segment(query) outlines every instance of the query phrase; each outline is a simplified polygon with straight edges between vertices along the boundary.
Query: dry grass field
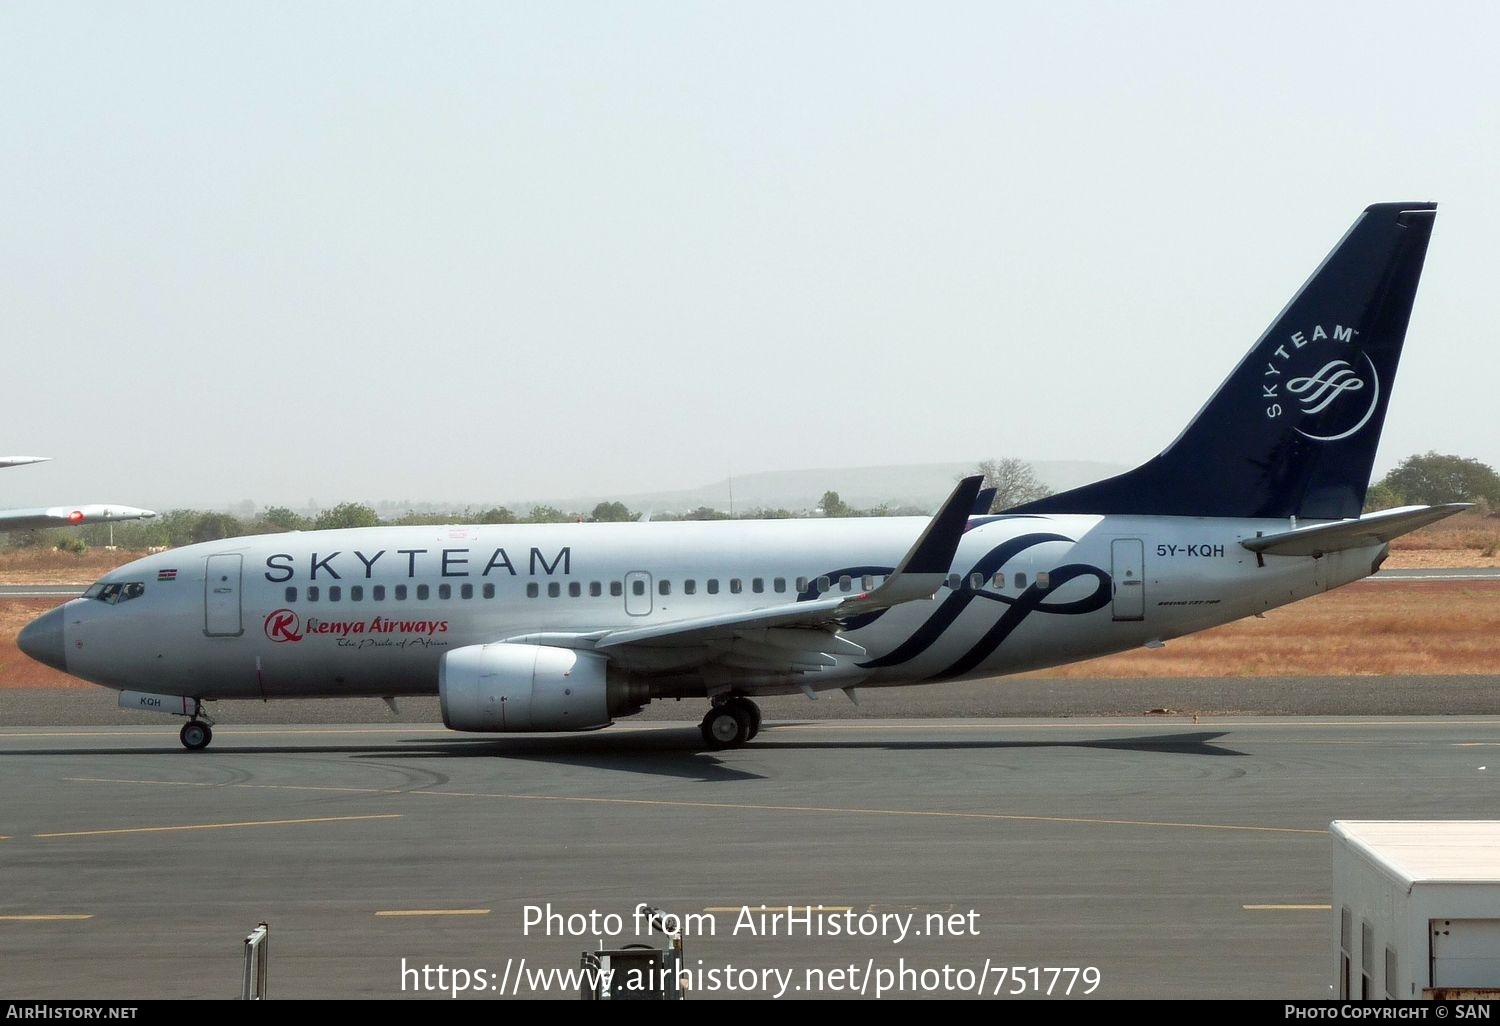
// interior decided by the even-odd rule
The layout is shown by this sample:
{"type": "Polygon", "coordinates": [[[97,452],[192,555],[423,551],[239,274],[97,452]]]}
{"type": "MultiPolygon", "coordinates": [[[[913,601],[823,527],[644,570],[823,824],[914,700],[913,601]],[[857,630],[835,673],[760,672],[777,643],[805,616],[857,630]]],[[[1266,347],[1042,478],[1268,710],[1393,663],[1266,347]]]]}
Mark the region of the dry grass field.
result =
{"type": "MultiPolygon", "coordinates": [[[[1264,619],[1248,619],[1168,643],[1164,649],[1135,651],[1043,671],[1033,675],[1060,678],[1481,674],[1500,674],[1500,581],[1411,581],[1362,582],[1267,614],[1264,619]]],[[[1500,517],[1457,516],[1397,541],[1386,565],[1390,568],[1500,567],[1500,517]]],[[[0,584],[84,583],[144,553],[94,550],[81,555],[25,549],[0,551],[0,584]]],[[[0,599],[0,688],[23,686],[89,686],[32,662],[15,648],[15,635],[26,622],[57,603],[50,599],[0,599]]]]}

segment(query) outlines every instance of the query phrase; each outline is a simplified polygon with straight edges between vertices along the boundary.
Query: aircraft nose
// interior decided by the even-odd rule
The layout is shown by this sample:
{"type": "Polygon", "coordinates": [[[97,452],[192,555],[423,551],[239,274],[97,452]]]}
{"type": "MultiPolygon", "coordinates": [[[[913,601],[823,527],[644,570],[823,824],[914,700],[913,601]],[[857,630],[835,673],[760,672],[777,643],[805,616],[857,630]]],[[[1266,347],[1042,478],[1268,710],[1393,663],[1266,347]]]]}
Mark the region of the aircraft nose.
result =
{"type": "Polygon", "coordinates": [[[66,650],[64,640],[64,608],[58,607],[44,614],[25,626],[17,636],[17,644],[23,653],[35,660],[53,668],[66,672],[66,650]]]}

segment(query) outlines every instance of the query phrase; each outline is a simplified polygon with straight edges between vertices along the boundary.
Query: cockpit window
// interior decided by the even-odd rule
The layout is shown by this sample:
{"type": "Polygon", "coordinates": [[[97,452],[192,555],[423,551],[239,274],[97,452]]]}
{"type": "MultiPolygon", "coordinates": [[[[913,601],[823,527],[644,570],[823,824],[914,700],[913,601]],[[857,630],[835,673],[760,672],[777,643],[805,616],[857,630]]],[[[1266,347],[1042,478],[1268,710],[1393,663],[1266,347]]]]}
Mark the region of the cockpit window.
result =
{"type": "Polygon", "coordinates": [[[144,583],[139,582],[98,582],[87,589],[82,597],[100,601],[110,604],[116,604],[134,599],[143,595],[145,591],[144,583]]]}

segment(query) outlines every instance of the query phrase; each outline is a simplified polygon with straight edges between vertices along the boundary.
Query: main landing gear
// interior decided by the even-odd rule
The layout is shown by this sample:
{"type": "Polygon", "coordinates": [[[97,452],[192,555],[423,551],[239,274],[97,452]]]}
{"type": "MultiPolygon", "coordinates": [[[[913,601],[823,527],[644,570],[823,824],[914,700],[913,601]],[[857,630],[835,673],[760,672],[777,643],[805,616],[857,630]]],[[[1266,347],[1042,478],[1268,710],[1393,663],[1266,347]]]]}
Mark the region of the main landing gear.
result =
{"type": "Polygon", "coordinates": [[[212,720],[203,712],[201,699],[194,699],[193,711],[189,720],[181,729],[179,735],[182,746],[191,751],[199,751],[205,749],[212,740],[212,720]]]}
{"type": "Polygon", "coordinates": [[[710,749],[719,750],[743,746],[758,734],[761,724],[761,712],[754,702],[742,696],[733,696],[712,706],[700,724],[700,731],[706,744],[710,749]]]}

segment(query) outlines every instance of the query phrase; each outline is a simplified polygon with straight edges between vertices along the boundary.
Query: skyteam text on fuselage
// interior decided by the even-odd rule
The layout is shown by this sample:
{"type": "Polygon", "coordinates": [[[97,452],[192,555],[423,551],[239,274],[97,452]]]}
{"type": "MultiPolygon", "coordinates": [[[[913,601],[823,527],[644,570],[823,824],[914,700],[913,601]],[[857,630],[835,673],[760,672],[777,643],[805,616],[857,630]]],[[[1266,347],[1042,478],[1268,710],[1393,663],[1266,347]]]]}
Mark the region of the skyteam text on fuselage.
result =
{"type": "Polygon", "coordinates": [[[1131,472],[991,515],[978,478],[964,479],[933,517],[558,525],[390,527],[278,534],[197,544],[151,556],[106,574],[82,596],[28,624],[18,642],[36,660],[122,692],[122,705],[186,714],[182,743],[196,750],[211,740],[206,699],[440,695],[444,722],[456,731],[591,731],[663,698],[707,698],[702,737],[714,749],[744,744],[759,731],[758,695],[823,692],[999,676],[1148,645],[1264,611],[1368,576],[1378,569],[1394,537],[1458,511],[1457,504],[1360,515],[1436,211],[1432,203],[1369,206],[1172,446],[1131,472]]]}

